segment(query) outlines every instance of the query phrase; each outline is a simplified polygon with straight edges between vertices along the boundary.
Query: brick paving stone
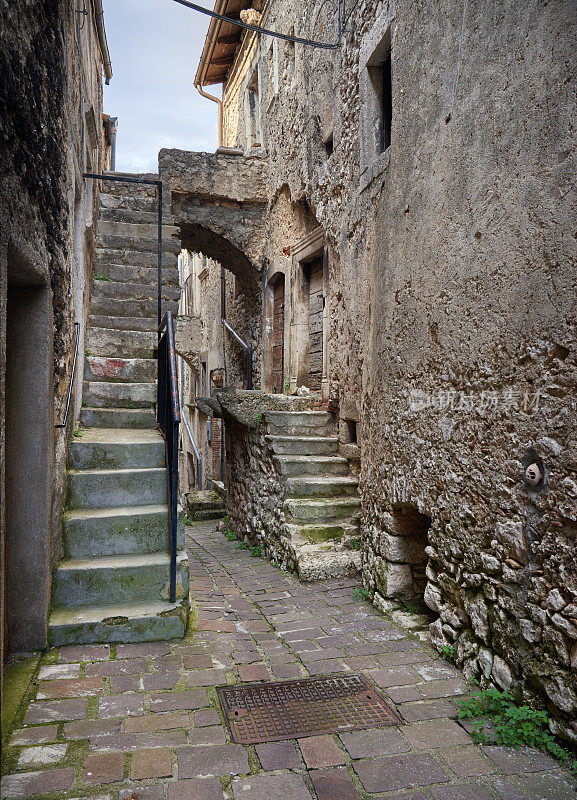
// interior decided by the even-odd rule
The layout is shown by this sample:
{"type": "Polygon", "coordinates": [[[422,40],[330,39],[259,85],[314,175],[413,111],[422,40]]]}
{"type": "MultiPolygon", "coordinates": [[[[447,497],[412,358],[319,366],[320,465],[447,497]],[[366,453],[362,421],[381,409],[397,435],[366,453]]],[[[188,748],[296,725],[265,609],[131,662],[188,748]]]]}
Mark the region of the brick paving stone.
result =
{"type": "Polygon", "coordinates": [[[550,772],[550,773],[500,778],[495,781],[494,786],[501,800],[577,800],[577,785],[567,775],[559,772],[550,772]]]}
{"type": "Polygon", "coordinates": [[[119,796],[119,800],[134,800],[136,795],[137,800],[164,800],[165,796],[164,785],[155,785],[143,786],[142,784],[138,784],[120,790],[119,796]]]}
{"type": "Polygon", "coordinates": [[[208,669],[204,670],[196,670],[186,673],[186,682],[189,687],[215,686],[223,684],[226,684],[226,672],[222,669],[208,669]]]}
{"type": "Polygon", "coordinates": [[[262,659],[262,655],[256,650],[247,650],[233,653],[233,661],[238,664],[249,664],[263,660],[262,659]]]}
{"type": "Polygon", "coordinates": [[[440,751],[440,754],[450,769],[454,771],[459,777],[471,777],[479,775],[486,775],[494,773],[496,769],[495,765],[486,758],[477,746],[467,746],[440,751]]]}
{"type": "Polygon", "coordinates": [[[371,793],[389,791],[408,788],[427,786],[448,781],[450,776],[428,755],[414,754],[408,754],[355,762],[354,769],[366,790],[371,793]]]}
{"type": "Polygon", "coordinates": [[[336,767],[336,768],[320,770],[314,770],[310,773],[318,799],[319,800],[362,800],[352,780],[345,767],[336,767]]]}
{"type": "Polygon", "coordinates": [[[137,716],[143,714],[143,698],[140,694],[122,694],[110,695],[100,698],[98,708],[98,716],[103,719],[122,716],[137,716]]]}
{"type": "Polygon", "coordinates": [[[151,749],[136,750],[133,754],[131,763],[130,776],[133,780],[168,777],[173,774],[170,749],[165,748],[155,748],[151,749]]]}
{"type": "Polygon", "coordinates": [[[80,662],[84,661],[89,662],[102,660],[106,660],[110,658],[110,646],[107,644],[95,644],[91,645],[67,646],[59,648],[59,662],[80,662]]]}
{"type": "Polygon", "coordinates": [[[65,743],[55,743],[57,744],[39,745],[24,748],[20,753],[18,759],[18,768],[23,769],[41,765],[54,764],[62,760],[66,754],[69,745],[65,743]]]}
{"type": "Polygon", "coordinates": [[[114,753],[115,752],[90,755],[85,759],[82,770],[81,776],[81,780],[86,783],[95,785],[116,782],[123,779],[124,771],[124,754],[120,752],[114,753]]]}
{"type": "Polygon", "coordinates": [[[284,798],[294,800],[311,800],[311,795],[302,777],[298,775],[289,773],[290,774],[265,775],[259,775],[233,780],[232,785],[234,800],[280,800],[284,798]]]}
{"type": "Polygon", "coordinates": [[[196,670],[197,669],[210,668],[213,666],[212,659],[209,654],[201,654],[197,655],[187,654],[182,657],[184,669],[196,670]]]}
{"type": "Polygon", "coordinates": [[[182,665],[182,659],[179,653],[178,655],[169,655],[151,659],[151,667],[154,672],[164,672],[173,673],[178,671],[182,665]]]}
{"type": "Polygon", "coordinates": [[[40,794],[69,789],[72,785],[74,777],[74,768],[63,768],[51,770],[45,770],[37,772],[21,773],[2,776],[1,797],[12,798],[28,796],[35,797],[40,794]]]}
{"type": "Polygon", "coordinates": [[[319,661],[344,658],[345,656],[344,651],[336,649],[320,649],[308,652],[302,652],[301,657],[304,662],[311,661],[319,661]]]}
{"type": "Polygon", "coordinates": [[[386,628],[382,629],[376,628],[378,629],[363,631],[363,637],[369,642],[392,642],[396,640],[401,640],[405,638],[405,634],[398,630],[393,628],[389,629],[386,628]]]}
{"type": "Polygon", "coordinates": [[[93,678],[70,678],[40,681],[37,697],[38,700],[74,697],[85,697],[100,694],[104,691],[102,678],[97,677],[93,678]]]}
{"type": "Polygon", "coordinates": [[[416,667],[416,670],[423,679],[428,681],[445,678],[460,678],[460,674],[456,668],[446,663],[440,662],[434,662],[416,667]]]}
{"type": "Polygon", "coordinates": [[[99,720],[87,720],[65,723],[64,726],[64,736],[68,739],[81,739],[90,738],[98,736],[107,736],[120,732],[121,719],[101,719],[99,720]]]}
{"type": "Polygon", "coordinates": [[[431,793],[434,800],[493,800],[494,795],[482,786],[470,784],[468,785],[464,784],[459,786],[441,787],[431,789],[431,793]]]}
{"type": "Polygon", "coordinates": [[[53,741],[57,738],[58,730],[58,725],[43,725],[45,726],[33,727],[17,730],[12,735],[10,741],[10,745],[14,746],[19,745],[24,745],[41,744],[53,741]]]}
{"type": "MultiPolygon", "coordinates": [[[[386,689],[386,693],[393,703],[405,703],[421,699],[421,695],[416,687],[412,686],[402,686],[398,687],[390,687],[386,689]]],[[[370,677],[373,673],[368,673],[370,677]]]]}
{"type": "Polygon", "coordinates": [[[51,664],[42,666],[39,672],[38,679],[42,681],[43,680],[66,678],[75,678],[80,677],[81,665],[80,663],[64,663],[60,664],[51,664]]]}
{"type": "Polygon", "coordinates": [[[67,720],[78,720],[86,718],[87,708],[87,701],[84,699],[69,699],[65,700],[47,701],[31,703],[25,715],[24,722],[27,725],[42,724],[42,723],[67,720]]]}
{"type": "Polygon", "coordinates": [[[185,711],[171,711],[173,712],[149,714],[142,716],[125,718],[122,722],[122,731],[128,733],[133,733],[154,732],[158,730],[164,730],[176,728],[188,728],[190,725],[190,714],[185,711]]]}
{"type": "Polygon", "coordinates": [[[321,735],[298,739],[298,743],[306,765],[310,769],[341,765],[346,763],[344,755],[338,747],[331,735],[321,735]]]}
{"type": "Polygon", "coordinates": [[[227,735],[225,729],[221,726],[207,726],[201,728],[189,730],[188,735],[188,743],[191,745],[212,745],[225,744],[227,741],[227,735]]]}
{"type": "Polygon", "coordinates": [[[388,668],[398,666],[403,666],[426,663],[431,661],[432,656],[424,650],[407,651],[402,651],[381,653],[374,656],[375,660],[384,667],[388,668]]]}
{"type": "Polygon", "coordinates": [[[350,757],[354,759],[397,754],[408,751],[409,747],[401,735],[397,730],[378,728],[338,734],[350,757]]]}
{"type": "Polygon", "coordinates": [[[343,663],[337,660],[332,660],[330,661],[324,661],[310,662],[307,666],[307,670],[311,676],[324,674],[327,675],[334,673],[338,673],[347,671],[343,663]]]}
{"type": "Polygon", "coordinates": [[[240,680],[244,682],[259,681],[268,681],[271,677],[265,664],[252,664],[248,665],[239,665],[238,670],[240,680]]]}
{"type": "Polygon", "coordinates": [[[223,800],[223,795],[222,786],[218,778],[207,778],[205,779],[199,779],[179,780],[168,785],[168,800],[223,800]]]}
{"type": "Polygon", "coordinates": [[[428,750],[443,747],[472,744],[472,737],[453,720],[435,720],[413,723],[403,726],[402,731],[405,737],[416,750],[428,750]]]}
{"type": "Polygon", "coordinates": [[[434,699],[447,697],[464,694],[470,689],[462,679],[444,679],[427,682],[420,684],[419,689],[425,698],[434,699]]]}
{"type": "Polygon", "coordinates": [[[184,745],[188,743],[186,732],[178,729],[172,729],[167,731],[163,731],[158,733],[138,734],[136,737],[138,746],[146,748],[178,746],[184,745]]]}
{"type": "Polygon", "coordinates": [[[194,715],[194,725],[197,727],[201,727],[220,724],[220,718],[217,711],[213,708],[206,708],[195,712],[194,715]]]}
{"type": "Polygon", "coordinates": [[[206,690],[189,690],[190,691],[156,693],[150,695],[150,710],[156,713],[169,711],[188,710],[193,710],[208,707],[210,703],[206,690]]]}
{"type": "Polygon", "coordinates": [[[199,631],[212,631],[222,633],[230,633],[236,630],[234,622],[227,620],[202,620],[198,622],[197,629],[199,631]]]}
{"type": "Polygon", "coordinates": [[[381,669],[371,672],[371,678],[379,687],[384,688],[409,685],[417,683],[421,680],[411,669],[400,667],[397,668],[381,669]]]}
{"type": "Polygon", "coordinates": [[[147,673],[142,676],[142,683],[144,690],[169,690],[174,688],[174,687],[182,677],[178,672],[168,673],[147,673]]]}
{"type": "Polygon", "coordinates": [[[243,746],[235,744],[225,744],[227,745],[199,746],[180,749],[177,754],[178,762],[178,777],[185,778],[234,775],[248,773],[250,769],[247,750],[243,746]]]}
{"type": "Polygon", "coordinates": [[[526,747],[522,747],[518,749],[512,747],[496,746],[482,746],[483,752],[506,774],[510,775],[525,772],[534,772],[546,770],[550,770],[558,768],[557,762],[546,754],[538,750],[526,747]]]}
{"type": "Polygon", "coordinates": [[[135,674],[133,675],[128,675],[112,676],[109,678],[110,684],[110,688],[112,692],[123,692],[138,691],[140,688],[140,676],[135,674]]]}
{"type": "Polygon", "coordinates": [[[89,749],[91,752],[114,751],[127,751],[138,747],[135,734],[115,733],[107,736],[98,736],[94,737],[89,740],[89,749]]]}
{"type": "Polygon", "coordinates": [[[402,711],[403,716],[408,722],[425,720],[429,719],[452,718],[457,718],[457,708],[449,701],[440,700],[436,702],[421,702],[404,705],[402,711]]]}
{"type": "Polygon", "coordinates": [[[283,769],[298,769],[302,768],[302,762],[296,750],[294,741],[285,741],[264,743],[256,745],[256,750],[258,757],[263,769],[267,771],[283,769]]]}
{"type": "Polygon", "coordinates": [[[137,659],[123,659],[116,661],[104,661],[88,664],[85,668],[85,676],[107,676],[125,674],[130,674],[147,672],[148,668],[148,664],[147,660],[143,658],[137,659]]]}
{"type": "Polygon", "coordinates": [[[276,665],[273,665],[273,671],[274,677],[280,680],[286,680],[296,678],[296,679],[304,677],[300,666],[297,664],[280,664],[276,665]]]}
{"type": "Polygon", "coordinates": [[[136,643],[118,644],[116,650],[116,659],[122,659],[145,658],[154,658],[170,654],[170,648],[168,644],[152,642],[153,643],[136,643]]]}

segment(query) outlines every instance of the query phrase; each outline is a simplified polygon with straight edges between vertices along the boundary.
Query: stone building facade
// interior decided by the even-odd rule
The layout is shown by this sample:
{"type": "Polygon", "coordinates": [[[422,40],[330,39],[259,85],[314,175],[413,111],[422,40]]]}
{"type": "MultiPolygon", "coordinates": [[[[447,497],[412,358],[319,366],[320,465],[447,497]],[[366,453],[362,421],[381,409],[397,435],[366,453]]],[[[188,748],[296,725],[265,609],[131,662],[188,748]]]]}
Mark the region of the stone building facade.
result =
{"type": "MultiPolygon", "coordinates": [[[[569,65],[576,47],[575,6],[562,1],[495,4],[358,0],[344,5],[339,46],[329,50],[282,40],[212,20],[197,75],[199,86],[222,83],[222,145],[214,156],[162,151],[160,170],[171,183],[176,223],[196,234],[198,250],[237,270],[242,262],[262,306],[250,323],[261,344],[257,361],[262,398],[218,396],[235,454],[226,477],[230,513],[247,538],[266,545],[267,529],[276,530],[281,498],[275,476],[270,496],[244,508],[238,497],[258,497],[260,469],[254,470],[250,419],[266,413],[266,395],[309,387],[309,403],[333,414],[341,452],[359,478],[363,578],[375,603],[386,609],[392,597],[426,604],[432,615],[430,631],[434,644],[454,648],[457,663],[484,685],[490,682],[549,709],[557,731],[577,742],[577,526],[575,268],[575,83],[569,65]]],[[[337,3],[269,1],[250,14],[262,27],[327,43],[338,38],[337,3]]],[[[247,10],[250,3],[219,3],[222,13],[247,10]]]]}
{"type": "Polygon", "coordinates": [[[83,180],[83,172],[100,172],[109,167],[110,140],[102,110],[102,81],[112,75],[99,0],[82,9],[69,0],[47,3],[28,0],[1,5],[0,22],[0,326],[1,483],[2,585],[0,634],[4,659],[9,653],[45,647],[52,569],[61,552],[60,522],[65,493],[68,442],[81,400],[83,352],[94,243],[97,203],[96,182],[83,180]],[[80,347],[66,428],[62,428],[71,376],[76,337],[80,347]]]}

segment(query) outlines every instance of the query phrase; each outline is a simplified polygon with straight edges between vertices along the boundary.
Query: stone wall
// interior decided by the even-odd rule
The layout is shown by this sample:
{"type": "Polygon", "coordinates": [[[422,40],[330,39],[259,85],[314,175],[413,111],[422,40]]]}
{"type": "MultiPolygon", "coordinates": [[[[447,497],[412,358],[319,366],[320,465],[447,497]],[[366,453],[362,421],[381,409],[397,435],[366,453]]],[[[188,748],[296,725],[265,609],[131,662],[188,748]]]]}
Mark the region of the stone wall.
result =
{"type": "MultiPolygon", "coordinates": [[[[574,399],[576,356],[574,268],[575,142],[570,121],[575,112],[575,86],[569,66],[575,47],[575,7],[561,0],[467,5],[445,2],[359,2],[348,24],[338,52],[276,45],[265,37],[243,49],[224,92],[226,143],[249,147],[241,122],[241,90],[259,65],[263,149],[269,157],[269,260],[281,258],[279,231],[291,230],[291,215],[298,204],[307,204],[324,230],[329,249],[330,393],[348,419],[358,419],[363,507],[365,581],[376,594],[421,594],[438,619],[431,628],[435,643],[453,643],[459,664],[484,684],[491,681],[545,707],[556,717],[555,727],[576,742],[577,590],[577,474],[574,399]],[[368,75],[372,57],[385,45],[392,50],[392,137],[386,152],[373,152],[375,98],[368,75]],[[529,459],[542,459],[545,481],[535,492],[522,480],[529,459]]],[[[335,23],[329,4],[314,3],[301,10],[285,0],[269,3],[262,24],[329,40],[335,23]]],[[[240,441],[257,464],[258,445],[240,441]]]]}

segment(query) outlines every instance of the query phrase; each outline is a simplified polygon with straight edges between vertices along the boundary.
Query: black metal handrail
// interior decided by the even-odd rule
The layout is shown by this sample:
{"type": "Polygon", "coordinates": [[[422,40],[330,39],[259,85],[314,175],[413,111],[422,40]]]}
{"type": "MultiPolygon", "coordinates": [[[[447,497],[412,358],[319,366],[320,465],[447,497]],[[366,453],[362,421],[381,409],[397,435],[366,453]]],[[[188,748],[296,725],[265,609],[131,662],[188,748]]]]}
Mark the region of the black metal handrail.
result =
{"type": "Polygon", "coordinates": [[[75,321],[74,325],[76,330],[75,343],[72,367],[72,371],[67,396],[64,418],[63,422],[59,424],[54,424],[56,429],[66,428],[68,415],[72,392],[75,377],[77,357],[79,344],[79,339],[80,323],[75,321]]]}
{"type": "Polygon", "coordinates": [[[179,425],[181,420],[173,322],[172,313],[167,311],[159,327],[158,354],[157,414],[157,424],[165,442],[165,450],[169,520],[170,574],[170,602],[175,603],[176,597],[177,516],[178,494],[178,463],[179,425]]]}

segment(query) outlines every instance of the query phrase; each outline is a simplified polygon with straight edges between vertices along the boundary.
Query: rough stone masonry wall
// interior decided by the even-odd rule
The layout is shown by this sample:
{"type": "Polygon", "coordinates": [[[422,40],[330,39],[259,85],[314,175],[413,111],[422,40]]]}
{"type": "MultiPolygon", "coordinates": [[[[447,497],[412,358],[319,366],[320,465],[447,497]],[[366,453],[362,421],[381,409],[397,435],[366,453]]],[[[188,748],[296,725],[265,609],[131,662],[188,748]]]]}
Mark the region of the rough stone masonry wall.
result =
{"type": "MultiPolygon", "coordinates": [[[[265,111],[265,146],[271,162],[270,193],[273,205],[286,185],[292,201],[308,201],[340,263],[331,274],[331,394],[363,404],[361,421],[364,570],[367,584],[387,595],[403,589],[403,582],[387,583],[399,530],[390,520],[396,513],[428,517],[428,557],[426,600],[441,620],[432,627],[436,642],[451,642],[466,673],[515,691],[519,696],[546,706],[556,719],[555,727],[577,742],[577,561],[577,457],[574,389],[576,365],[575,306],[575,206],[574,77],[570,67],[575,49],[575,6],[564,2],[468,3],[463,28],[460,71],[452,106],[463,4],[452,2],[366,2],[357,5],[338,55],[296,47],[296,91],[287,81],[265,111]],[[359,52],[379,19],[390,22],[393,59],[393,130],[390,151],[373,172],[361,173],[360,121],[367,98],[359,84],[359,52]],[[542,492],[530,493],[522,480],[530,447],[545,462],[546,480],[542,492]],[[334,152],[329,156],[322,141],[332,124],[334,152]]],[[[271,3],[267,25],[294,26],[301,35],[319,35],[315,4],[301,13],[287,0],[271,3]]]]}

